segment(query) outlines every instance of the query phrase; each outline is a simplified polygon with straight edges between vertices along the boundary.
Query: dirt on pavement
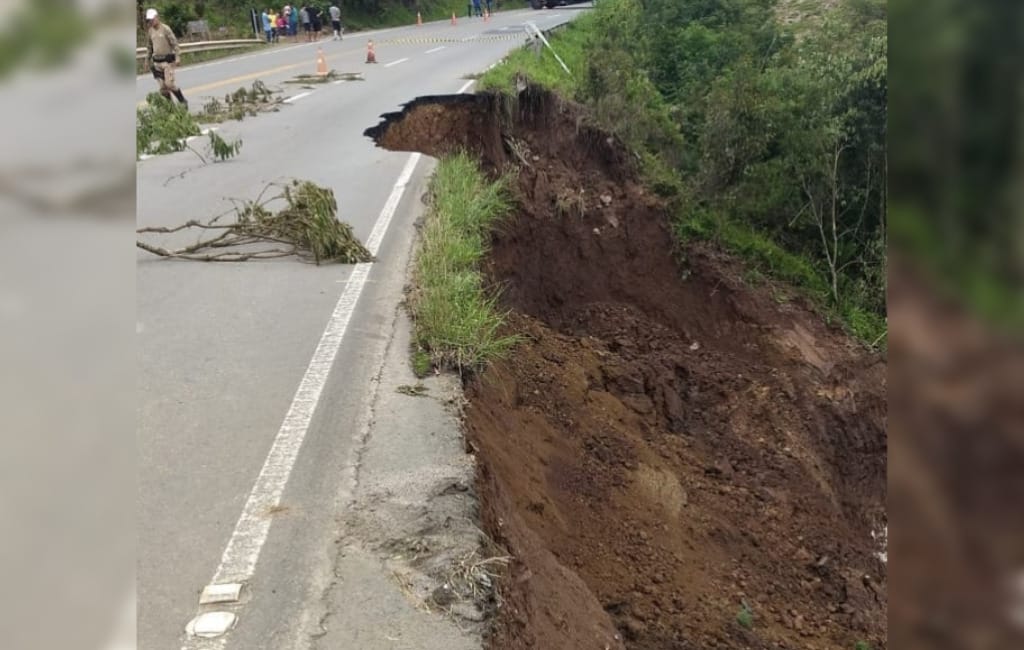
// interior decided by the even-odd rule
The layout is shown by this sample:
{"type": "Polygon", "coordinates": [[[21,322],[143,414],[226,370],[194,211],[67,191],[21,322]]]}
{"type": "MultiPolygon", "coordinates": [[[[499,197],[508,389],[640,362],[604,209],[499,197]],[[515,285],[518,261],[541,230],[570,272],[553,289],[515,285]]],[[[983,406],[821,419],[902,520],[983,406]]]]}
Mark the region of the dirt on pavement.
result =
{"type": "Polygon", "coordinates": [[[489,95],[420,98],[367,133],[388,149],[419,151],[435,156],[460,148],[474,152],[491,173],[514,170],[515,215],[495,232],[486,273],[510,314],[508,327],[527,338],[509,357],[468,382],[465,420],[468,442],[477,455],[484,530],[515,558],[502,582],[490,645],[500,649],[627,648],[631,649],[736,648],[886,648],[887,571],[883,558],[886,524],[886,372],[885,361],[825,322],[783,286],[746,284],[740,264],[704,246],[675,247],[664,205],[641,186],[625,149],[612,137],[587,125],[576,107],[542,91],[527,88],[515,102],[489,95]]]}

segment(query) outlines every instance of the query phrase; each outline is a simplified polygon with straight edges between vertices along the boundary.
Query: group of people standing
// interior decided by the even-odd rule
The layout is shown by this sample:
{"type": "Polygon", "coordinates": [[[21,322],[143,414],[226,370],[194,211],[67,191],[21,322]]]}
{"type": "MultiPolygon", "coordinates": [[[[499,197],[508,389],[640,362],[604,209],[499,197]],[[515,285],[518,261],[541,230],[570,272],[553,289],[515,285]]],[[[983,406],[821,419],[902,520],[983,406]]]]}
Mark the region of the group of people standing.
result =
{"type": "Polygon", "coordinates": [[[298,41],[300,25],[308,41],[319,40],[323,29],[323,20],[329,16],[332,27],[334,40],[342,39],[341,11],[337,5],[331,5],[325,14],[320,7],[313,5],[305,5],[300,8],[286,5],[279,14],[274,8],[269,8],[263,11],[261,17],[263,30],[268,43],[278,42],[281,36],[291,36],[296,43],[298,41]]]}
{"type": "Polygon", "coordinates": [[[493,13],[492,6],[492,0],[471,0],[471,4],[468,7],[468,15],[472,16],[483,17],[483,7],[485,6],[488,14],[493,13]]]}

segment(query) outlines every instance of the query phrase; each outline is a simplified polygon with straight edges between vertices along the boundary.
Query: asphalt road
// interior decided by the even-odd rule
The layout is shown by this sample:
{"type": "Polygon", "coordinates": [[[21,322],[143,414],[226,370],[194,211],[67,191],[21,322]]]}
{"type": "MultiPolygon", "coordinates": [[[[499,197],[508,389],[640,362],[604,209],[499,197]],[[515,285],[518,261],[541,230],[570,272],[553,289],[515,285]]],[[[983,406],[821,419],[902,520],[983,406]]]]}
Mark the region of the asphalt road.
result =
{"type": "MultiPolygon", "coordinates": [[[[186,640],[184,626],[199,610],[198,593],[213,580],[245,583],[237,627],[210,647],[251,648],[305,648],[319,629],[321,595],[332,580],[332,549],[347,489],[343,481],[358,423],[365,423],[370,373],[386,350],[387,338],[381,326],[400,299],[413,232],[431,161],[376,149],[361,133],[383,114],[420,95],[467,91],[466,74],[480,72],[524,41],[523,20],[534,20],[543,30],[580,14],[574,9],[506,12],[493,16],[490,22],[460,18],[458,27],[436,23],[287,47],[180,69],[178,79],[193,106],[258,79],[293,98],[281,111],[219,126],[224,136],[243,139],[242,153],[231,161],[204,165],[190,152],[150,158],[137,164],[137,215],[139,226],[176,225],[193,218],[206,219],[229,208],[228,197],[253,198],[269,183],[295,178],[310,180],[335,190],[340,214],[366,242],[377,225],[379,261],[364,268],[337,265],[316,267],[288,259],[223,265],[170,261],[138,253],[137,284],[139,509],[138,514],[138,643],[147,650],[202,646],[186,640]],[[316,47],[322,47],[330,69],[364,72],[365,81],[328,83],[307,91],[283,81],[315,70],[316,47]],[[364,64],[367,37],[376,41],[378,66],[364,64]],[[328,360],[323,374],[314,368],[316,358],[328,360]],[[395,187],[404,169],[407,183],[395,187]]],[[[156,87],[150,76],[137,79],[138,101],[156,87]]]]}

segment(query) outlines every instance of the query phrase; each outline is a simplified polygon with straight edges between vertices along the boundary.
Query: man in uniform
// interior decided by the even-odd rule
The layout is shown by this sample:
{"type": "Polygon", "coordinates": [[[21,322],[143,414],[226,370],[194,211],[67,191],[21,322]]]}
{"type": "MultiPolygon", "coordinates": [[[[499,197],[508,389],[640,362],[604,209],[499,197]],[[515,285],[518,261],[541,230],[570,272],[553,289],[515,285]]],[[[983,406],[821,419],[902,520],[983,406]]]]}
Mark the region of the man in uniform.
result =
{"type": "Polygon", "coordinates": [[[160,21],[157,10],[150,7],[146,12],[148,44],[148,62],[153,75],[158,82],[161,95],[170,100],[172,93],[187,111],[188,104],[182,92],[175,83],[175,69],[180,57],[180,47],[172,29],[160,21]]]}

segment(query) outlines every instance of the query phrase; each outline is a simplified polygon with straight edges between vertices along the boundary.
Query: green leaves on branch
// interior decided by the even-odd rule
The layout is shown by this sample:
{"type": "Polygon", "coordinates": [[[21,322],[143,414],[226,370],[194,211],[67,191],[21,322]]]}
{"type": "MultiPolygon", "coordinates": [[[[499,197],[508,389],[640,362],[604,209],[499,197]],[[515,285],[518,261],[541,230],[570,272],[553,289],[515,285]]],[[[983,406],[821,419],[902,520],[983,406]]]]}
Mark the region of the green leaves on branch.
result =
{"type": "Polygon", "coordinates": [[[223,161],[233,157],[239,153],[242,145],[242,140],[238,139],[230,143],[226,141],[213,130],[208,132],[212,152],[216,161],[223,161]]]}
{"type": "Polygon", "coordinates": [[[347,263],[370,262],[374,258],[356,237],[350,225],[337,219],[337,203],[332,190],[304,181],[295,181],[287,185],[270,185],[280,189],[280,194],[265,199],[266,188],[255,200],[235,201],[235,208],[206,222],[191,220],[177,227],[150,227],[137,230],[138,234],[169,235],[185,231],[196,231],[209,235],[185,247],[173,249],[138,240],[136,246],[158,256],[199,261],[241,261],[292,256],[319,264],[327,262],[347,263]],[[283,204],[276,212],[271,208],[283,204]]]}
{"type": "Polygon", "coordinates": [[[200,126],[186,109],[157,93],[150,93],[147,97],[146,104],[137,109],[136,140],[137,148],[137,156],[144,154],[153,155],[171,153],[185,150],[187,137],[201,134],[200,126]]]}

